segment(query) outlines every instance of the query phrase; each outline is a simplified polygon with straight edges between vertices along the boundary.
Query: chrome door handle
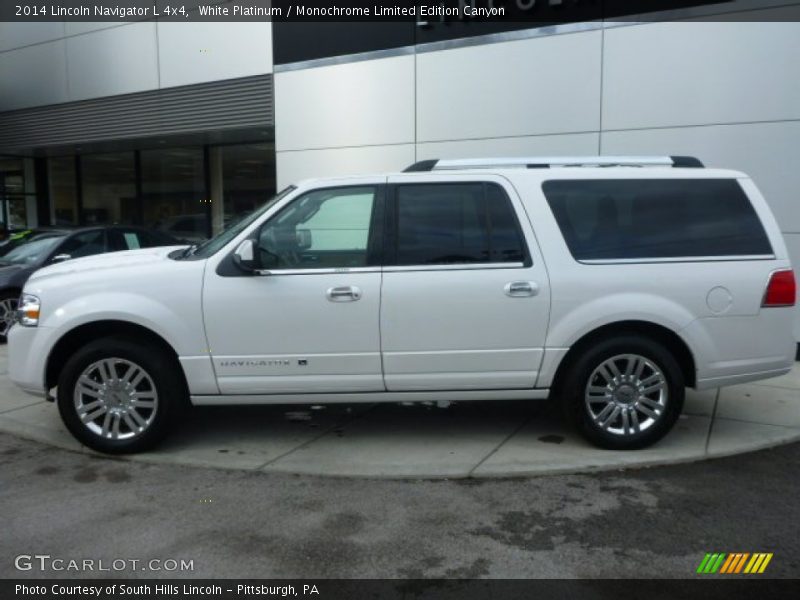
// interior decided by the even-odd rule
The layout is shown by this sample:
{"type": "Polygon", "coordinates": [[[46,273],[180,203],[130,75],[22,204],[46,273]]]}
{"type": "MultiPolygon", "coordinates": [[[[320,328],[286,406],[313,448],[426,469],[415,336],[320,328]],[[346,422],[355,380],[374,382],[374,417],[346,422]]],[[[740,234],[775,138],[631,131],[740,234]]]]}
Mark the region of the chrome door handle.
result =
{"type": "Polygon", "coordinates": [[[537,295],[539,291],[539,287],[536,283],[529,281],[516,281],[505,284],[504,290],[505,294],[511,297],[528,297],[537,295]]]}
{"type": "Polygon", "coordinates": [[[345,286],[343,287],[332,287],[327,290],[326,295],[329,300],[333,302],[346,302],[360,300],[362,293],[359,287],[351,286],[345,286]]]}

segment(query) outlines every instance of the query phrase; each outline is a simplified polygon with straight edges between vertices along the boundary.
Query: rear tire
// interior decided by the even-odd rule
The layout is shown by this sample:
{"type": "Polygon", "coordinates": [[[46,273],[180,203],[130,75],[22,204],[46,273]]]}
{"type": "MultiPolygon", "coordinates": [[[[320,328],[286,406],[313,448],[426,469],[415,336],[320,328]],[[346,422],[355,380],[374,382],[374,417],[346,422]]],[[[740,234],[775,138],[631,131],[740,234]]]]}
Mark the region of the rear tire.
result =
{"type": "Polygon", "coordinates": [[[567,368],[561,381],[559,393],[568,419],[586,439],[601,448],[619,450],[639,449],[652,445],[669,432],[682,411],[685,393],[685,384],[682,371],[674,356],[661,344],[651,339],[634,335],[627,335],[601,340],[582,352],[567,368]]]}
{"type": "Polygon", "coordinates": [[[180,409],[186,402],[185,387],[175,359],[159,347],[127,339],[104,338],[92,342],[77,351],[64,365],[58,380],[57,404],[62,419],[67,428],[79,441],[93,450],[110,454],[136,453],[152,448],[166,436],[180,409]]]}

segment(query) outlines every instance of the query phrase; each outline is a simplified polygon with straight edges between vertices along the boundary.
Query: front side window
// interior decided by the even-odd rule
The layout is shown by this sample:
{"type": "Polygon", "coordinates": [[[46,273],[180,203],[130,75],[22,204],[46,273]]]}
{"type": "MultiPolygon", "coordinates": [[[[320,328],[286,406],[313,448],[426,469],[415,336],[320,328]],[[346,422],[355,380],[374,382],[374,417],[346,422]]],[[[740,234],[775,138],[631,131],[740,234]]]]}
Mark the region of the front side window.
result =
{"type": "Polygon", "coordinates": [[[260,265],[262,269],[309,269],[354,268],[367,266],[367,254],[370,225],[376,197],[376,189],[372,186],[316,190],[299,197],[262,227],[257,240],[260,265]]]}
{"type": "Polygon", "coordinates": [[[76,234],[67,239],[57,250],[57,254],[67,254],[72,258],[76,258],[90,256],[106,252],[105,241],[105,234],[104,230],[94,230],[83,233],[76,234]]]}
{"type": "Polygon", "coordinates": [[[509,198],[499,185],[487,183],[466,183],[438,184],[414,184],[398,186],[396,208],[397,238],[396,265],[441,265],[487,263],[517,263],[525,261],[526,253],[521,231],[509,198]]]}
{"type": "Polygon", "coordinates": [[[746,194],[735,179],[633,179],[605,180],[551,180],[543,184],[544,193],[571,253],[578,260],[659,259],[678,257],[706,257],[772,255],[772,248],[762,225],[746,194]]]}

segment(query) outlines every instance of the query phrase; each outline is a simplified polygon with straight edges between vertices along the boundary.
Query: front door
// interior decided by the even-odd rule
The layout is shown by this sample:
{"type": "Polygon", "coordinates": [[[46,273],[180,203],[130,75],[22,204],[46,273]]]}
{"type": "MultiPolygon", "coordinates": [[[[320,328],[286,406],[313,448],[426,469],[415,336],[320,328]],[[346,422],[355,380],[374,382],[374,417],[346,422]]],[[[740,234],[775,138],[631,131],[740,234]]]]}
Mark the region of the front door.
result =
{"type": "Polygon", "coordinates": [[[254,237],[261,267],[270,273],[255,276],[235,269],[207,269],[203,297],[204,320],[220,392],[224,394],[294,394],[383,391],[380,351],[379,320],[381,274],[380,268],[383,180],[362,180],[349,186],[314,190],[300,195],[265,223],[254,237]]]}
{"type": "Polygon", "coordinates": [[[388,391],[533,388],[543,355],[550,300],[548,278],[524,210],[512,187],[504,178],[488,175],[476,181],[474,176],[453,182],[454,176],[394,176],[389,179],[387,245],[382,292],[381,329],[385,384],[388,391]]]}

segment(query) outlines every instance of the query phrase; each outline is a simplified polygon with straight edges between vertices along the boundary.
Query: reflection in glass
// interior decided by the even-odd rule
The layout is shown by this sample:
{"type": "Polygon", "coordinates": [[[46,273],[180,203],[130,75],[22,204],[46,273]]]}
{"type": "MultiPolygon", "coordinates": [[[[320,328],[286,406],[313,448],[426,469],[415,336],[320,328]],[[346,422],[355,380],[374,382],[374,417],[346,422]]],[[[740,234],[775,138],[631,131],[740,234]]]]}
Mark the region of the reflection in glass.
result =
{"type": "Polygon", "coordinates": [[[51,221],[54,226],[63,226],[76,225],[78,221],[77,194],[77,182],[74,156],[53,157],[48,160],[51,206],[52,206],[51,221]]]}
{"type": "Polygon", "coordinates": [[[134,156],[133,151],[123,153],[95,154],[81,156],[83,208],[83,220],[85,224],[132,224],[136,222],[138,212],[136,194],[134,156]]]}
{"type": "Polygon", "coordinates": [[[260,206],[276,192],[274,150],[272,144],[246,144],[221,147],[222,159],[223,193],[223,227],[227,226],[236,219],[260,206]]]}
{"type": "Polygon", "coordinates": [[[202,148],[175,148],[141,151],[142,188],[144,225],[158,229],[178,239],[189,242],[199,242],[208,237],[208,219],[206,211],[203,154],[202,148]]]}

